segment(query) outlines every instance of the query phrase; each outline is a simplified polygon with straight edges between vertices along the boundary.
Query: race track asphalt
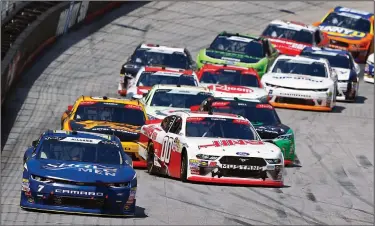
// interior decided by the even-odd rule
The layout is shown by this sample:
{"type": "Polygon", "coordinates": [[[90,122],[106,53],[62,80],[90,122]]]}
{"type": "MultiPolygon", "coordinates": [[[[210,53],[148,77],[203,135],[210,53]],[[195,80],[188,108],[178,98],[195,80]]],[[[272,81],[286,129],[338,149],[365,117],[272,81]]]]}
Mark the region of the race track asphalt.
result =
{"type": "Polygon", "coordinates": [[[277,110],[283,122],[296,131],[296,149],[301,167],[286,168],[285,188],[278,189],[186,184],[175,180],[150,176],[142,170],[138,170],[139,186],[137,197],[137,218],[111,218],[30,212],[19,209],[22,169],[22,157],[26,147],[46,129],[58,129],[62,112],[80,95],[107,96],[116,96],[120,66],[140,42],[146,42],[188,47],[195,57],[199,49],[209,44],[218,33],[224,30],[259,34],[271,19],[289,19],[309,23],[319,20],[331,8],[339,4],[364,10],[374,10],[373,2],[327,2],[231,2],[168,2],[143,3],[129,2],[89,25],[68,34],[45,52],[23,76],[18,88],[10,95],[2,112],[2,135],[5,144],[1,156],[2,183],[1,190],[1,225],[131,225],[159,225],[163,224],[178,225],[212,225],[317,224],[321,225],[374,224],[373,206],[374,124],[374,86],[360,82],[360,96],[357,103],[340,103],[333,113],[319,113],[290,110],[277,110]]]}

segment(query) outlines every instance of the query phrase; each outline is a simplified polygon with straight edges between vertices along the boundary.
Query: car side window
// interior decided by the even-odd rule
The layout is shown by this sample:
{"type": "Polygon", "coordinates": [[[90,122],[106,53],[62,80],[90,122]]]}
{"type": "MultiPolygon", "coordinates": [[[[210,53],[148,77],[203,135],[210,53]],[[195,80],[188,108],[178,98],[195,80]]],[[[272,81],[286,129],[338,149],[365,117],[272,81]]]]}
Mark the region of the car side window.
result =
{"type": "Polygon", "coordinates": [[[181,117],[177,117],[172,126],[169,132],[176,134],[179,134],[181,130],[182,126],[182,121],[181,117]]]}
{"type": "Polygon", "coordinates": [[[176,116],[171,115],[173,116],[168,116],[163,120],[161,125],[162,129],[166,132],[168,132],[169,129],[172,125],[176,116]]]}

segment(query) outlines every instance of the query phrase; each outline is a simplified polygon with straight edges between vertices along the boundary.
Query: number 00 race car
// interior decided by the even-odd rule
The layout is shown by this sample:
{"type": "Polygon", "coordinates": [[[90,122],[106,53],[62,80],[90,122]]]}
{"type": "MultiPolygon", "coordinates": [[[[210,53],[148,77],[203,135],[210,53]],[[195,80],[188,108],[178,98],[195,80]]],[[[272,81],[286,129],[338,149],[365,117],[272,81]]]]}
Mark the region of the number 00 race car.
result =
{"type": "Polygon", "coordinates": [[[139,140],[145,145],[140,152],[148,161],[148,172],[151,174],[161,174],[187,181],[214,183],[270,186],[279,187],[283,186],[283,181],[284,159],[281,150],[275,144],[263,142],[254,128],[249,121],[241,116],[231,114],[227,114],[200,112],[180,111],[168,116],[160,123],[149,124],[142,127],[142,135],[139,140]]]}
{"type": "Polygon", "coordinates": [[[309,57],[295,56],[291,56],[281,55],[271,67],[268,73],[263,76],[261,81],[268,91],[268,96],[270,104],[276,107],[296,109],[322,111],[332,111],[336,103],[337,81],[337,75],[330,67],[329,62],[325,59],[320,58],[314,59],[309,57]]]}
{"type": "Polygon", "coordinates": [[[76,100],[75,104],[68,106],[68,108],[63,114],[61,120],[61,126],[63,130],[71,131],[71,130],[92,132],[106,134],[116,135],[121,140],[123,148],[128,155],[133,159],[135,167],[146,167],[146,162],[138,155],[138,142],[140,129],[148,119],[143,105],[139,101],[104,97],[96,97],[82,96],[76,100]]]}
{"type": "Polygon", "coordinates": [[[134,216],[135,212],[137,181],[136,173],[132,167],[130,158],[124,153],[119,139],[114,136],[83,132],[53,131],[49,130],[42,134],[40,138],[32,143],[32,147],[28,148],[24,156],[24,165],[20,206],[24,208],[57,212],[67,212],[106,215],[134,216]]]}
{"type": "Polygon", "coordinates": [[[210,111],[224,113],[230,113],[240,115],[248,119],[255,128],[263,141],[271,141],[280,148],[284,156],[284,161],[285,165],[292,165],[295,158],[295,148],[294,133],[291,128],[281,123],[281,121],[276,111],[270,104],[262,102],[258,100],[254,100],[234,98],[214,98],[210,97],[197,106],[192,106],[192,110],[206,111],[210,111]]]}

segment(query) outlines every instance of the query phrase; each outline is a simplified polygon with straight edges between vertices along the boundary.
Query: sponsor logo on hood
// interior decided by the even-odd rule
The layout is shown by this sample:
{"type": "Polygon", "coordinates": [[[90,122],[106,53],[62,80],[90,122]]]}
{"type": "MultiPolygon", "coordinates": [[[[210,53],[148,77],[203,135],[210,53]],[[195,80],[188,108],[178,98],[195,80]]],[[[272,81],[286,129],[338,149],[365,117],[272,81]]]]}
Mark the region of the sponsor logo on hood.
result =
{"type": "Polygon", "coordinates": [[[341,27],[331,26],[323,26],[325,25],[319,27],[323,31],[329,32],[328,33],[328,34],[340,37],[358,38],[359,39],[364,38],[366,35],[366,33],[349,29],[341,27]]]}
{"type": "Polygon", "coordinates": [[[97,164],[93,165],[89,164],[67,164],[64,163],[60,164],[48,164],[43,166],[44,169],[49,170],[58,171],[62,170],[73,169],[79,171],[79,172],[92,173],[100,175],[111,176],[116,176],[117,170],[116,168],[110,167],[105,166],[97,164]]]}
{"type": "Polygon", "coordinates": [[[254,90],[247,87],[242,86],[238,86],[222,85],[211,85],[207,87],[212,90],[214,90],[220,92],[236,93],[240,94],[244,94],[253,93],[254,91],[254,90]]]}
{"type": "Polygon", "coordinates": [[[200,145],[198,146],[199,150],[200,148],[217,147],[229,146],[244,145],[260,145],[264,144],[262,141],[258,140],[236,140],[226,139],[222,139],[220,140],[216,140],[212,141],[212,144],[200,145]]]}
{"type": "Polygon", "coordinates": [[[301,80],[309,81],[314,82],[323,82],[323,80],[319,80],[308,77],[296,76],[272,76],[273,79],[286,79],[301,80]]]}

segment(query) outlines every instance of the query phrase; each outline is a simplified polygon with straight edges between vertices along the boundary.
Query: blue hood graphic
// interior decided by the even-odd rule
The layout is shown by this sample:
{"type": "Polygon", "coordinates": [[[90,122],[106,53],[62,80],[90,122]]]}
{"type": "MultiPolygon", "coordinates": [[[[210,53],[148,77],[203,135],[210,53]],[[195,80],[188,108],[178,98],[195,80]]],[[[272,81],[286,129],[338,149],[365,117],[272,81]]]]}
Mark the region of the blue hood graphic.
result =
{"type": "Polygon", "coordinates": [[[104,164],[100,164],[79,162],[74,162],[70,161],[68,162],[53,160],[36,159],[32,159],[27,163],[28,171],[32,174],[42,177],[53,177],[57,179],[67,180],[76,182],[91,183],[114,183],[129,182],[133,179],[135,175],[135,171],[131,166],[127,165],[116,166],[104,164]]]}

